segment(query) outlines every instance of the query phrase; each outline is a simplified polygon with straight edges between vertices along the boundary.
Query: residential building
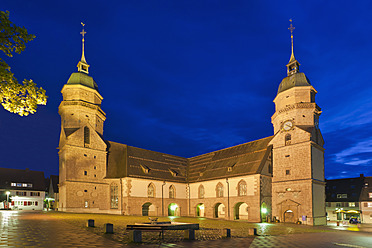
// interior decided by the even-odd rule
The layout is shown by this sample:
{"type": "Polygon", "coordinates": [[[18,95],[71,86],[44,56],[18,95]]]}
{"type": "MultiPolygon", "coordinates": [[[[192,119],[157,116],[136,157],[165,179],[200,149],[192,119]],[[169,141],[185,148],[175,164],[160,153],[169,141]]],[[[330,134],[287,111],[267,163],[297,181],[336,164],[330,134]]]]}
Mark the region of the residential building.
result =
{"type": "Polygon", "coordinates": [[[361,191],[360,200],[360,206],[361,216],[360,216],[362,223],[372,223],[372,177],[365,177],[364,179],[363,186],[361,191]]]}
{"type": "Polygon", "coordinates": [[[18,169],[0,168],[0,195],[2,202],[6,201],[5,195],[9,192],[9,208],[19,210],[43,210],[45,196],[45,192],[46,188],[45,183],[44,173],[39,171],[34,171],[27,169],[24,170],[18,169]]]}

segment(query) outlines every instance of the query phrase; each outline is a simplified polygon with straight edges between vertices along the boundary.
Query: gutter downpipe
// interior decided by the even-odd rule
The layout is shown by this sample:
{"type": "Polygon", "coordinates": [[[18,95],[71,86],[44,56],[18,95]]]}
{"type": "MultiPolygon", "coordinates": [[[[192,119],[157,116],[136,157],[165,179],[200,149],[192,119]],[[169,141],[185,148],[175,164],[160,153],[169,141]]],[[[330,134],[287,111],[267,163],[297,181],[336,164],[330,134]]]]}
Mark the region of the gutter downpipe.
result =
{"type": "Polygon", "coordinates": [[[228,199],[228,220],[230,220],[230,206],[229,191],[229,182],[227,177],[226,180],[227,185],[228,199]]]}
{"type": "Polygon", "coordinates": [[[162,215],[164,218],[164,187],[166,184],[165,180],[164,182],[163,180],[162,189],[162,215]]]}
{"type": "Polygon", "coordinates": [[[191,202],[190,204],[191,193],[190,190],[190,185],[188,182],[188,197],[189,203],[188,212],[188,216],[190,216],[191,204],[190,206],[191,202]]]}

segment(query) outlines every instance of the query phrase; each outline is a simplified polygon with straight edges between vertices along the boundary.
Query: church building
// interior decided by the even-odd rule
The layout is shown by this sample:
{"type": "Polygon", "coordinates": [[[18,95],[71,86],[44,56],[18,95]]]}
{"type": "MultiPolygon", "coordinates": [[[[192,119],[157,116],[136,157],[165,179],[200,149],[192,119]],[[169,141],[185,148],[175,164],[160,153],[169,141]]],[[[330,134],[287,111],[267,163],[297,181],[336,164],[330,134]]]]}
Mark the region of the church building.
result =
{"type": "Polygon", "coordinates": [[[79,71],[72,73],[62,90],[63,100],[58,108],[61,119],[61,130],[59,146],[59,210],[70,212],[105,213],[123,215],[160,216],[189,216],[261,222],[275,219],[284,222],[300,222],[310,225],[326,225],[323,139],[318,125],[321,110],[315,101],[316,91],[304,73],[299,71],[299,63],[295,58],[293,50],[293,28],[291,23],[292,52],[287,68],[287,75],[280,84],[274,100],[276,110],[271,119],[274,129],[272,136],[190,158],[186,158],[148,150],[106,140],[103,134],[106,115],[101,106],[103,97],[99,93],[97,84],[89,74],[89,65],[86,61],[84,51],[84,28],[82,33],[83,37],[82,57],[77,66],[79,71]]]}

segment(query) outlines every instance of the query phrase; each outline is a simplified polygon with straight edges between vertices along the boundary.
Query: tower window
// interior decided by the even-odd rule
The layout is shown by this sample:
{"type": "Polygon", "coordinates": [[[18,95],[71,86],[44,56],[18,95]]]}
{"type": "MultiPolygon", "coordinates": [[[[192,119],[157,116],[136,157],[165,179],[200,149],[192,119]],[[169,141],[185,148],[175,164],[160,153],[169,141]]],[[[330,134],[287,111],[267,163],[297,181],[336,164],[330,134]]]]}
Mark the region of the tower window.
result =
{"type": "Polygon", "coordinates": [[[87,190],[84,190],[84,192],[87,192],[87,190]]]}
{"type": "Polygon", "coordinates": [[[96,169],[96,166],[94,166],[94,169],[96,169]]]}
{"type": "Polygon", "coordinates": [[[288,133],[285,137],[285,145],[290,145],[291,143],[291,135],[289,134],[288,133]]]}
{"type": "Polygon", "coordinates": [[[314,103],[315,103],[315,92],[313,91],[311,91],[311,102],[314,103]]]}
{"type": "Polygon", "coordinates": [[[84,175],[87,175],[87,171],[84,171],[84,175]]]}
{"type": "Polygon", "coordinates": [[[84,144],[90,144],[90,131],[88,127],[84,127],[84,144]]]}
{"type": "Polygon", "coordinates": [[[290,175],[290,170],[286,170],[286,175],[290,175]]]}

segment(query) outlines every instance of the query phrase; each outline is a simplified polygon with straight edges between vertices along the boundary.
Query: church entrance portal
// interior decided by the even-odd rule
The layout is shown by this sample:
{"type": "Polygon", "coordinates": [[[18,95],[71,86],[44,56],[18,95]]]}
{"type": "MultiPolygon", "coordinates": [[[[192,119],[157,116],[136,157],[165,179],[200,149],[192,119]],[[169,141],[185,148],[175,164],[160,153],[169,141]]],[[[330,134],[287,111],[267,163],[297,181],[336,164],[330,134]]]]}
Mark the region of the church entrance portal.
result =
{"type": "Polygon", "coordinates": [[[155,211],[155,207],[152,203],[148,202],[142,205],[142,216],[150,216],[150,215],[154,216],[156,215],[155,211]]]}
{"type": "Polygon", "coordinates": [[[225,208],[224,204],[220,203],[217,203],[214,207],[214,218],[225,218],[225,208]]]}
{"type": "Polygon", "coordinates": [[[293,223],[295,222],[295,218],[294,214],[292,210],[287,210],[284,214],[284,222],[289,222],[293,223]]]}
{"type": "Polygon", "coordinates": [[[180,212],[179,214],[180,209],[178,205],[176,203],[172,203],[168,205],[168,216],[180,216],[180,212]]]}
{"type": "Polygon", "coordinates": [[[261,206],[261,211],[260,209],[261,213],[261,222],[267,222],[267,220],[268,210],[265,202],[263,202],[261,206]]]}
{"type": "Polygon", "coordinates": [[[199,203],[196,207],[196,216],[199,217],[204,217],[205,215],[204,209],[204,205],[203,203],[199,203]]]}
{"type": "Polygon", "coordinates": [[[248,206],[247,204],[243,202],[238,202],[234,207],[234,219],[239,220],[237,219],[248,220],[248,206]]]}

